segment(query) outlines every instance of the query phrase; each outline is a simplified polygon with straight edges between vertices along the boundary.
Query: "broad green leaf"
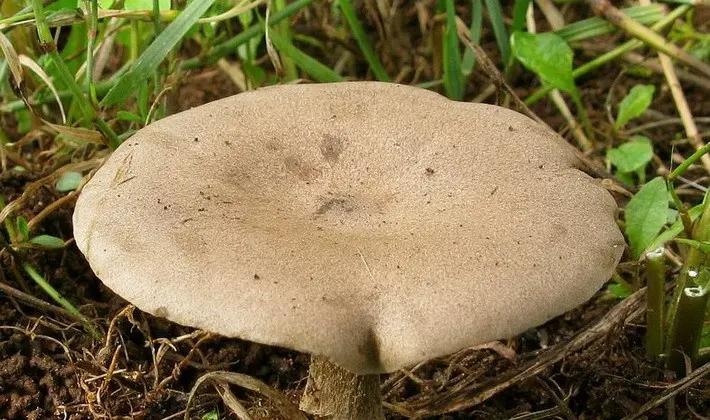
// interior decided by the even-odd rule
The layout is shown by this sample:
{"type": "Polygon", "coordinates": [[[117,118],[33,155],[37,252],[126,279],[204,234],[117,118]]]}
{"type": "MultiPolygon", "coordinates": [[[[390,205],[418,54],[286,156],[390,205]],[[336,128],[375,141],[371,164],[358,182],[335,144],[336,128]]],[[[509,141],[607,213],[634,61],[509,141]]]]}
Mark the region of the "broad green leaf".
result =
{"type": "Polygon", "coordinates": [[[22,242],[26,241],[29,237],[29,230],[28,223],[25,217],[19,215],[16,220],[16,229],[18,237],[18,241],[22,242]]]}
{"type": "Polygon", "coordinates": [[[190,3],[185,9],[144,51],[127,73],[122,76],[102,101],[102,106],[110,106],[125,101],[144,80],[151,76],[170,51],[180,42],[183,36],[211,6],[215,0],[201,0],[190,3]]]}
{"type": "Polygon", "coordinates": [[[55,249],[59,249],[64,247],[64,241],[60,238],[55,237],[50,235],[38,235],[40,236],[33,237],[30,241],[31,244],[38,245],[45,248],[55,249]]]}
{"type": "Polygon", "coordinates": [[[607,153],[607,158],[620,172],[629,173],[642,169],[650,162],[653,157],[653,147],[650,140],[643,136],[634,136],[631,140],[623,144],[616,148],[610,149],[607,153]]]}
{"type": "Polygon", "coordinates": [[[76,190],[82,181],[82,175],[77,172],[70,171],[65,173],[57,180],[56,187],[57,191],[62,193],[76,190]]]}
{"type": "Polygon", "coordinates": [[[571,94],[577,93],[572,73],[573,61],[573,52],[567,43],[560,37],[553,33],[534,34],[523,32],[515,32],[512,36],[512,49],[515,56],[526,68],[535,73],[546,82],[561,90],[571,94]]]}
{"type": "Polygon", "coordinates": [[[627,96],[619,103],[619,109],[615,125],[617,130],[624,126],[630,120],[643,114],[650,105],[652,101],[655,90],[655,86],[651,85],[637,85],[632,88],[627,96]]]}
{"type": "MultiPolygon", "coordinates": [[[[650,244],[646,246],[644,252],[654,249],[656,249],[663,245],[668,241],[672,240],[684,231],[684,227],[681,220],[677,218],[670,227],[657,236],[650,244]]],[[[691,221],[695,221],[702,213],[704,205],[700,204],[689,209],[688,214],[691,221]]]]}
{"type": "Polygon", "coordinates": [[[632,251],[633,257],[638,258],[647,247],[656,237],[666,223],[667,219],[668,199],[668,193],[665,182],[662,177],[656,177],[643,186],[634,196],[629,202],[625,209],[626,232],[632,251]]]}
{"type": "Polygon", "coordinates": [[[216,411],[212,411],[207,413],[202,416],[201,420],[220,420],[219,415],[216,411]]]}

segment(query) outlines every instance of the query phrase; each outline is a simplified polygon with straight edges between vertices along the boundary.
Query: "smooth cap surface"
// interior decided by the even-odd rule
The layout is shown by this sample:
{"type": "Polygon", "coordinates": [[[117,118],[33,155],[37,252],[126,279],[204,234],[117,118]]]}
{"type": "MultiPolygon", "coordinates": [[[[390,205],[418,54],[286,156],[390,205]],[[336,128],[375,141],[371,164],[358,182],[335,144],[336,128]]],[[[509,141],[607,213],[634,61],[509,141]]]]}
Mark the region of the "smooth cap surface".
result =
{"type": "Polygon", "coordinates": [[[614,221],[615,202],[603,188],[576,167],[572,149],[561,138],[519,113],[490,105],[452,102],[432,92],[406,86],[371,82],[278,86],[233,96],[164,119],[139,131],[118,148],[82,191],[74,216],[75,239],[98,277],[114,291],[143,310],[183,324],[234,337],[324,355],[356,373],[387,372],[469,346],[518,334],[574,307],[591,297],[609,278],[622,253],[624,240],[614,221]]]}

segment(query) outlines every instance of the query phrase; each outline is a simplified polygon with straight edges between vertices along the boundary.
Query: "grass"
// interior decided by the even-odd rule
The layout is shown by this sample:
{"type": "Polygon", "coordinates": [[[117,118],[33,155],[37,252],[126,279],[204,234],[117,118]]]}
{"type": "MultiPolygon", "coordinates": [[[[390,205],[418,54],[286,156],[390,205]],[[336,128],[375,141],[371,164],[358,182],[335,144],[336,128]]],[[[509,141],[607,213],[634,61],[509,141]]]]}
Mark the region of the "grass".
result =
{"type": "MultiPolygon", "coordinates": [[[[506,3],[495,0],[408,2],[375,1],[253,0],[172,1],[177,7],[165,9],[159,0],[109,1],[87,0],[6,0],[0,9],[0,48],[2,52],[0,95],[4,123],[0,131],[1,195],[7,199],[0,211],[0,276],[3,304],[9,295],[30,314],[0,319],[14,329],[34,323],[52,339],[62,341],[74,358],[83,357],[76,344],[95,352],[93,376],[106,379],[95,389],[96,380],[84,383],[83,393],[130,390],[131,378],[125,375],[112,379],[118,365],[160,382],[168,356],[191,357],[198,352],[175,336],[166,338],[171,346],[154,340],[143,322],[108,320],[117,313],[106,309],[105,296],[74,287],[68,274],[97,285],[88,270],[76,272],[76,251],[71,244],[70,209],[84,182],[107,156],[137,130],[181,108],[196,105],[190,98],[215,97],[245,89],[304,80],[323,82],[372,79],[423,86],[460,101],[478,100],[522,110],[520,99],[564,137],[574,137],[584,150],[580,158],[592,174],[603,179],[621,207],[619,221],[630,247],[608,288],[588,308],[592,314],[605,301],[621,306],[638,304],[631,298],[645,282],[649,287],[647,335],[642,341],[625,328],[626,352],[646,359],[637,380],[655,384],[666,378],[648,373],[666,369],[685,376],[687,360],[697,370],[710,358],[709,264],[710,212],[706,195],[710,147],[703,142],[710,132],[699,111],[707,109],[710,44],[710,28],[693,2],[660,3],[643,1],[619,10],[605,0],[565,2],[518,0],[506,3]],[[125,358],[112,338],[127,333],[123,322],[137,327],[152,348],[148,359],[154,371],[125,358]],[[56,181],[69,170],[83,177],[72,191],[58,191],[56,181]],[[569,72],[550,64],[548,45],[561,47],[561,63],[570,64],[569,72]],[[518,52],[512,39],[543,47],[518,52]],[[638,101],[623,99],[644,90],[647,96],[638,101]],[[467,48],[462,37],[484,49],[467,48]],[[45,316],[57,317],[73,324],[45,320],[45,316]],[[669,85],[674,101],[663,95],[669,85]],[[635,348],[627,342],[646,342],[635,348]]],[[[465,387],[481,366],[457,368],[459,361],[448,359],[444,373],[453,379],[443,383],[416,371],[387,382],[389,411],[426,414],[425,401],[440,411],[473,409],[462,402],[464,388],[487,410],[505,418],[519,414],[518,408],[550,409],[523,390],[525,402],[507,412],[487,402],[512,385],[502,380],[490,391],[465,387]]],[[[593,400],[586,401],[558,398],[557,413],[598,416],[593,400]]],[[[121,414],[92,400],[85,409],[116,416],[121,414]]],[[[202,413],[224,414],[215,400],[202,406],[202,413]]],[[[696,405],[710,409],[710,398],[687,394],[696,405]]],[[[494,350],[497,369],[517,375],[494,350]]],[[[619,417],[641,414],[645,401],[633,413],[619,406],[619,417]]],[[[137,406],[145,406],[137,395],[128,393],[123,396],[137,406]]],[[[177,385],[175,393],[186,391],[192,384],[177,385]]],[[[627,399],[643,392],[631,387],[627,399]]],[[[654,400],[653,390],[644,390],[646,399],[654,400]]],[[[664,408],[674,401],[664,394],[664,408]]],[[[181,369],[194,361],[176,362],[181,369]]],[[[278,384],[287,391],[293,384],[278,384]]]]}

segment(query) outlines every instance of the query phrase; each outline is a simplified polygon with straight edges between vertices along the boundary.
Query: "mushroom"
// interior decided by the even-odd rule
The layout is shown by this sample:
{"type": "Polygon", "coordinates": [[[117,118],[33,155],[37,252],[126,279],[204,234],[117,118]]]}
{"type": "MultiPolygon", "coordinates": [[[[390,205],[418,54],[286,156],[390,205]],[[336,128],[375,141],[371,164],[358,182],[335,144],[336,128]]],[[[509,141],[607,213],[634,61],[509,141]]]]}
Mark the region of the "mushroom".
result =
{"type": "Polygon", "coordinates": [[[608,280],[624,249],[624,240],[615,222],[616,203],[607,191],[581,170],[572,148],[556,134],[517,112],[490,105],[454,102],[424,89],[377,82],[342,83],[269,87],[223,99],[169,117],[143,128],[119,147],[83,189],[74,214],[74,238],[97,276],[109,287],[142,310],[182,324],[233,337],[310,353],[313,359],[301,408],[310,413],[340,419],[382,419],[378,375],[477,344],[513,336],[571,309],[591,297],[608,280]]]}

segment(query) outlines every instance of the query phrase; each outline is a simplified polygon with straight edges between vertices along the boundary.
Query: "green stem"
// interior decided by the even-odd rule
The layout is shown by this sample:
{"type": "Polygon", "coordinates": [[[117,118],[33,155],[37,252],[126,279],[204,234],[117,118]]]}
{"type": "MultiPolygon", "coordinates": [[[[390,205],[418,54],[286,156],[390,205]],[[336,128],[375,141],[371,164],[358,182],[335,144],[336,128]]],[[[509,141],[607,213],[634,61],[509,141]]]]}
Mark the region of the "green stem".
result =
{"type": "Polygon", "coordinates": [[[576,91],[572,95],[572,97],[576,107],[578,116],[584,129],[585,133],[590,141],[594,144],[595,142],[595,136],[594,131],[592,127],[587,113],[581,100],[581,97],[578,91],[574,90],[576,91]]]}
{"type": "Polygon", "coordinates": [[[671,180],[669,179],[667,182],[667,189],[669,192],[678,212],[678,214],[683,224],[684,229],[688,238],[692,237],[693,226],[686,207],[680,199],[675,189],[671,180]]]}
{"type": "Polygon", "coordinates": [[[647,322],[646,343],[646,355],[649,360],[655,360],[663,352],[664,330],[665,283],[666,270],[663,247],[646,254],[647,299],[646,324],[647,322]]]}
{"type": "MultiPolygon", "coordinates": [[[[705,313],[710,295],[706,290],[700,287],[695,286],[684,288],[681,294],[670,339],[669,352],[667,362],[668,369],[673,370],[680,376],[691,372],[686,372],[686,357],[690,360],[692,367],[697,359],[697,353],[704,323],[705,313]]],[[[707,277],[707,270],[701,275],[707,277]]]]}
{"type": "MultiPolygon", "coordinates": [[[[572,74],[575,79],[580,77],[594,70],[628,52],[634,49],[642,47],[644,45],[642,41],[634,39],[623,44],[587,63],[573,70],[572,74]]],[[[675,9],[666,16],[650,28],[655,31],[660,31],[690,10],[691,6],[687,5],[682,5],[675,9]]],[[[527,105],[531,105],[547,95],[554,87],[550,85],[546,85],[537,90],[524,100],[527,105]]]]}
{"type": "Polygon", "coordinates": [[[668,179],[670,182],[674,181],[685,173],[689,167],[700,159],[704,155],[710,151],[710,143],[697,150],[693,155],[692,155],[686,159],[675,169],[669,174],[668,179]]]}

